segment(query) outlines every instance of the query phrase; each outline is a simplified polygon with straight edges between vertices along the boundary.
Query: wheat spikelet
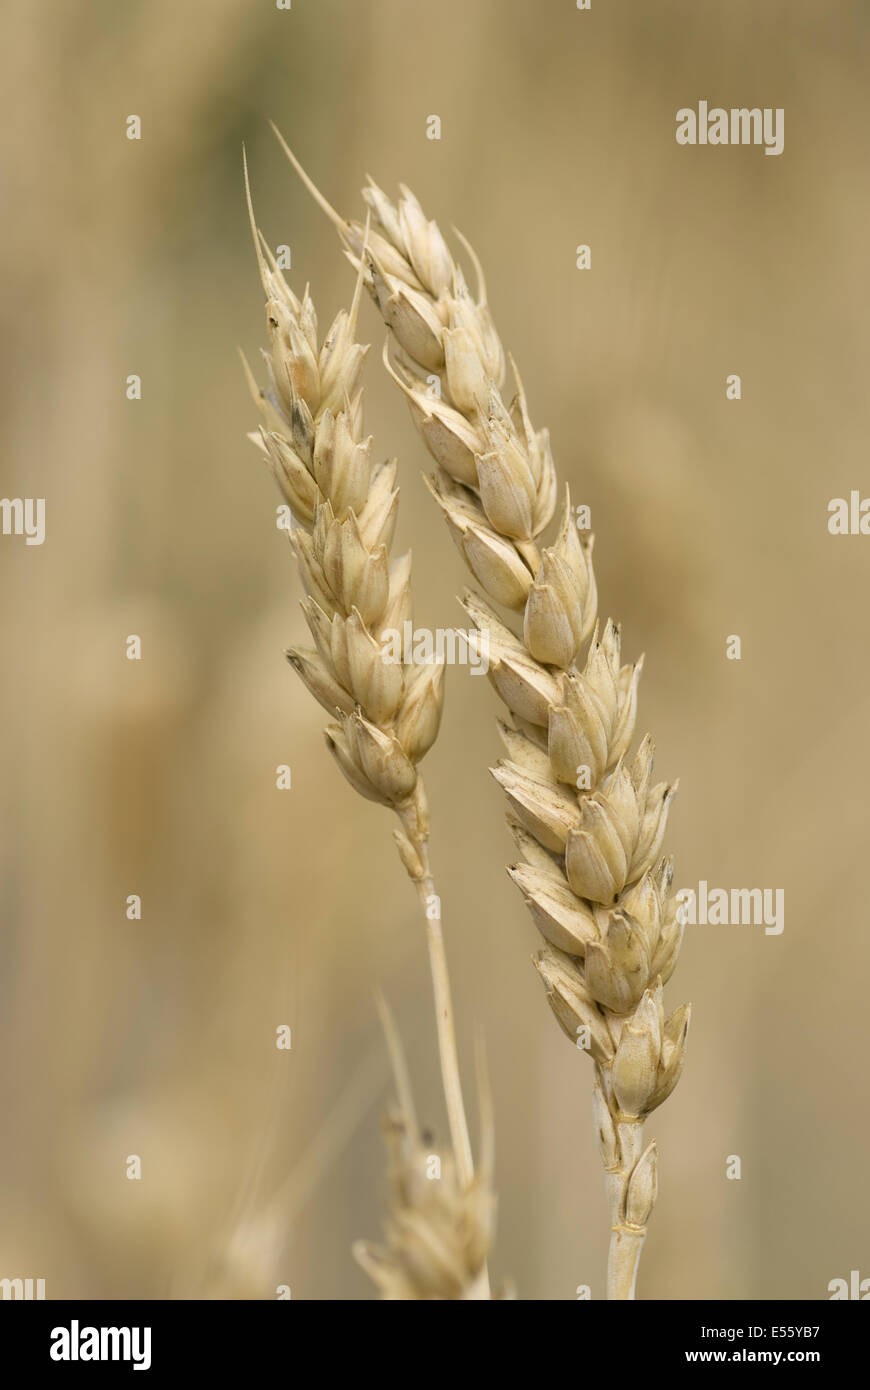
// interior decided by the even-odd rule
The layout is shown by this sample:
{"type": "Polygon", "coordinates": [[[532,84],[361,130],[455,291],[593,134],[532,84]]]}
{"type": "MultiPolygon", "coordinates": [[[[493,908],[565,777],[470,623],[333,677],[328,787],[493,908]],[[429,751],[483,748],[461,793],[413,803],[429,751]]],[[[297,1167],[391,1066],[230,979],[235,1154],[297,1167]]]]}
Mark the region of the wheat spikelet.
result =
{"type": "Polygon", "coordinates": [[[513,719],[500,725],[508,756],[493,771],[509,799],[509,822],[523,861],[510,869],[547,944],[535,959],[553,1011],[565,1033],[593,1057],[596,1124],[606,1176],[612,1231],[607,1280],[608,1298],[633,1299],[639,1256],[657,1191],[657,1146],[643,1143],[643,1119],[670,1094],[682,1071],[690,1007],[664,1015],[662,987],[674,969],[682,938],[672,887],[672,860],[659,857],[674,787],[652,782],[653,744],[647,735],[631,759],[641,663],[621,664],[619,627],[597,621],[597,594],[592,565],[592,535],[578,533],[567,488],[556,536],[543,550],[537,544],[556,511],[558,485],[547,432],[533,429],[521,380],[512,362],[516,391],[509,406],[504,400],[505,356],[489,312],[483,275],[473,250],[461,239],[476,272],[477,290],[473,296],[439,229],[404,185],[396,205],[372,182],[362,191],[374,222],[368,231],[339,217],[319,194],[282,140],[285,151],[336,227],[350,261],[359,268],[399,351],[395,363],[383,355],[438,469],[430,485],[453,537],[485,596],[466,594],[463,605],[478,630],[489,634],[490,678],[513,719]],[[501,620],[492,603],[521,616],[521,632],[501,620]]]}
{"type": "MultiPolygon", "coordinates": [[[[411,618],[410,556],[388,559],[398,510],[397,462],[373,463],[371,437],[363,439],[360,376],[368,349],[354,341],[363,276],[359,276],[350,311],[341,311],[320,343],[315,308],[307,290],[300,301],[289,287],[255,224],[246,167],[245,176],[251,225],[264,292],[270,348],[265,354],[269,386],[261,393],[243,357],[247,379],[263,424],[251,437],[265,456],[294,520],[288,535],[307,596],[301,605],[315,646],[287,651],[288,660],[313,695],[336,721],[326,728],[326,741],[345,778],[362,796],[393,809],[401,824],[394,833],[402,861],[417,890],[424,912],[435,1003],[442,1077],[453,1148],[447,1164],[454,1192],[472,1214],[483,1212],[488,1186],[475,1176],[461,1087],[444,942],[428,855],[429,815],[418,764],[437,736],[443,704],[443,663],[405,664],[383,638],[411,618]]],[[[482,1267],[475,1269],[474,1297],[488,1297],[485,1256],[492,1222],[483,1221],[473,1249],[483,1250],[482,1267]]]]}

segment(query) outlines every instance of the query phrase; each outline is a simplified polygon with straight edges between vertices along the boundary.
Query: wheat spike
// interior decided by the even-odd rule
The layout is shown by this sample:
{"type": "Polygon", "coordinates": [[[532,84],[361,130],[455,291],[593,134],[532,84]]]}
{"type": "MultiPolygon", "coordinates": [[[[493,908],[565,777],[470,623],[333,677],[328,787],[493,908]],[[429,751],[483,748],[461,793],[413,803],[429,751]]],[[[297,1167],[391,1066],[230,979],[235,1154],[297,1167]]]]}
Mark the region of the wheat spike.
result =
{"type": "Polygon", "coordinates": [[[379,1289],[384,1300],[450,1300],[467,1301],[490,1298],[486,1262],[492,1235],[495,1205],[492,1192],[494,1150],[492,1121],[486,1087],[482,1085],[482,1153],[472,1185],[463,1184],[452,1152],[433,1147],[431,1140],[418,1126],[407,1067],[395,1024],[384,1000],[378,1000],[396,1084],[397,1104],[385,1119],[384,1128],[389,1154],[390,1203],[385,1230],[385,1245],[359,1240],[354,1246],[354,1256],[379,1289]]]}
{"type": "MultiPolygon", "coordinates": [[[[391,332],[398,355],[384,359],[438,468],[430,486],[454,540],[485,596],[467,593],[463,604],[476,628],[489,634],[490,678],[513,719],[500,727],[508,755],[493,771],[508,797],[510,825],[523,861],[509,868],[546,943],[534,959],[555,1016],[569,1037],[593,1056],[595,1122],[606,1175],[612,1233],[608,1264],[607,1298],[634,1299],[638,1261],[657,1192],[656,1143],[643,1144],[643,1119],[670,1094],[682,1071],[690,1009],[684,1005],[665,1018],[661,989],[674,969],[683,934],[672,889],[673,861],[659,856],[675,786],[652,782],[653,744],[648,735],[631,758],[641,663],[622,665],[620,630],[613,622],[598,623],[591,534],[578,534],[567,487],[555,535],[548,547],[537,544],[557,510],[558,484],[547,431],[533,429],[520,376],[511,360],[515,389],[509,406],[502,395],[507,362],[489,311],[483,274],[471,248],[460,238],[475,271],[476,293],[472,293],[441,232],[406,186],[395,205],[372,180],[362,193],[370,211],[371,231],[339,217],[315,190],[391,332]],[[493,604],[515,613],[518,631],[502,620],[493,604]]],[[[285,144],[284,149],[310,188],[310,182],[285,144]]]]}
{"type": "MultiPolygon", "coordinates": [[[[246,164],[245,179],[252,233],[266,302],[269,349],[263,353],[269,382],[262,392],[243,358],[245,373],[262,421],[259,432],[251,437],[264,456],[293,517],[289,538],[306,594],[302,604],[314,647],[287,651],[289,663],[334,721],[325,730],[328,747],[345,777],[360,795],[393,809],[401,823],[394,833],[402,862],[416,888],[423,909],[434,995],[442,1078],[451,1137],[450,1170],[454,1187],[478,1210],[486,1183],[475,1175],[462,1093],[444,941],[428,853],[429,815],[419,763],[436,738],[443,708],[444,663],[404,664],[385,637],[411,618],[410,554],[389,562],[398,504],[397,461],[373,462],[371,437],[363,438],[361,374],[368,348],[354,341],[363,278],[360,273],[350,310],[342,310],[321,342],[315,309],[307,288],[301,300],[291,291],[255,224],[246,164]]],[[[473,1295],[488,1298],[485,1257],[473,1295]]],[[[488,1248],[489,1223],[477,1243],[488,1248]]]]}

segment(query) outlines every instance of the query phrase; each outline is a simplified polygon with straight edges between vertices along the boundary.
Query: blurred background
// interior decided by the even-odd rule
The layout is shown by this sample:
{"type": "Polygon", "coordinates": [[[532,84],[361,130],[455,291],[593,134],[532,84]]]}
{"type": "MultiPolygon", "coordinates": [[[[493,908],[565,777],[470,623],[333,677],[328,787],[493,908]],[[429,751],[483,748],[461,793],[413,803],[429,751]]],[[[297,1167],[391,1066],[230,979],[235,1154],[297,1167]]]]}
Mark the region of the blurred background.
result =
{"type": "MultiPolygon", "coordinates": [[[[353,276],[267,127],[272,117],[335,206],[356,216],[367,171],[389,190],[405,180],[444,227],[459,226],[481,255],[500,336],[518,359],[537,426],[549,425],[560,474],[592,511],[602,615],[622,620],[625,659],[646,651],[638,731],[655,734],[659,775],[681,781],[668,839],[680,884],[785,889],[785,932],[776,938],[753,926],[691,927],[667,999],[695,1003],[688,1069],[651,1126],[661,1153],[661,1189],[640,1271],[641,1298],[827,1298],[830,1279],[870,1274],[866,869],[870,712],[867,612],[870,539],[828,535],[827,501],[869,488],[867,249],[870,14],[858,0],[602,3],[580,13],[572,0],[297,0],[284,12],[270,0],[74,0],[42,5],[6,0],[1,39],[2,495],[46,498],[45,545],[0,537],[2,932],[0,936],[0,1277],[44,1277],[47,1297],[219,1297],[370,1298],[374,1293],[348,1247],[380,1232],[386,1192],[380,1118],[391,1092],[373,991],[387,994],[406,1041],[420,1112],[444,1135],[424,939],[384,812],[352,795],[322,745],[323,717],[281,655],[303,632],[299,583],[274,515],[278,496],[244,433],[256,425],[235,349],[257,362],[265,320],[243,202],[241,147],[246,142],[258,219],[271,243],[292,247],[291,284],[310,282],[323,327],[350,296],[353,276]],[[785,108],[785,149],[678,147],[674,113],[699,102],[785,108]],[[743,400],[725,400],[727,374],[741,374],[743,400]],[[575,269],[577,244],[591,245],[592,270],[575,269]],[[292,1051],[275,1049],[277,1025],[292,1027],[292,1051]],[[274,786],[279,763],[292,766],[292,791],[274,786]],[[142,637],[142,661],[124,658],[129,634],[142,637]],[[729,635],[742,637],[742,661],[725,660],[729,635]],[[142,400],[125,399],[128,375],[141,376],[142,400]],[[126,918],[129,894],[142,895],[142,920],[126,918]],[[125,138],[128,115],[142,118],[141,141],[125,138]],[[728,1155],[742,1158],[742,1179],[726,1180],[728,1155]],[[141,1157],[142,1180],[127,1180],[128,1155],[141,1157]],[[430,114],[443,122],[440,142],[425,138],[430,114]]],[[[608,1233],[601,1170],[590,1121],[590,1068],[555,1026],[530,959],[538,937],[504,867],[513,854],[489,765],[499,754],[493,690],[460,667],[450,671],[443,734],[424,764],[467,1088],[476,1029],[484,1034],[496,1099],[499,1211],[492,1271],[528,1299],[572,1299],[580,1283],[602,1298],[608,1233]]],[[[367,421],[380,451],[403,461],[399,546],[414,549],[417,624],[464,622],[454,597],[466,576],[419,478],[427,462],[402,402],[379,367],[383,327],[366,303],[367,421]]]]}

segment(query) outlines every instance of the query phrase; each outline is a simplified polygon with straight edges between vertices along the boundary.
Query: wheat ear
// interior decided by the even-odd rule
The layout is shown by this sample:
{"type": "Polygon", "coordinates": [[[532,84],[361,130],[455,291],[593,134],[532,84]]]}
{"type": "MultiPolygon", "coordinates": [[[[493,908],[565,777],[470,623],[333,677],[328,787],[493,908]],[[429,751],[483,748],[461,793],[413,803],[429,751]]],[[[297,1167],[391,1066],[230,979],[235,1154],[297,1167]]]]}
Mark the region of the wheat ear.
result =
{"type": "Polygon", "coordinates": [[[469,1187],[461,1179],[453,1152],[435,1149],[418,1124],[407,1065],[395,1025],[384,1000],[379,999],[379,1010],[392,1063],[398,1104],[387,1116],[384,1125],[389,1154],[390,1201],[383,1245],[358,1240],[353,1247],[355,1257],[378,1287],[384,1300],[469,1300],[490,1299],[486,1261],[491,1240],[494,1211],[492,1188],[494,1161],[494,1126],[488,1085],[482,1075],[479,1082],[481,1126],[480,1156],[474,1181],[469,1187]]]}
{"type": "Polygon", "coordinates": [[[659,856],[674,787],[652,783],[653,743],[647,735],[630,761],[641,663],[620,665],[620,629],[610,621],[599,628],[591,533],[578,534],[567,488],[559,529],[550,547],[537,547],[556,510],[558,484],[547,432],[533,430],[521,381],[513,363],[516,392],[509,408],[502,397],[506,358],[489,312],[484,278],[474,251],[460,238],[476,272],[477,293],[473,296],[439,229],[404,185],[397,206],[372,182],[362,192],[374,220],[365,242],[361,225],[343,220],[320,195],[276,131],[295,168],[334,223],[350,260],[359,269],[401,353],[394,365],[384,359],[438,468],[431,487],[459,549],[487,598],[467,593],[463,603],[477,630],[488,637],[491,680],[514,722],[499,725],[509,755],[493,771],[508,797],[510,825],[524,862],[509,868],[547,945],[534,958],[554,1014],[568,1036],[593,1056],[596,1127],[605,1170],[611,1226],[606,1296],[611,1299],[634,1299],[638,1261],[658,1188],[656,1143],[643,1144],[643,1119],[670,1094],[682,1071],[690,1007],[664,1015],[662,987],[675,967],[683,932],[672,891],[673,861],[659,856]],[[523,617],[521,634],[502,621],[487,599],[523,617]],[[579,657],[591,635],[585,663],[579,657]]]}
{"type": "MultiPolygon", "coordinates": [[[[252,232],[265,299],[270,348],[264,353],[269,385],[261,393],[243,357],[246,376],[263,424],[253,439],[263,453],[295,522],[288,535],[306,593],[302,606],[315,646],[287,651],[287,659],[316,699],[336,720],[325,731],[328,746],[345,777],[362,796],[395,810],[401,826],[393,832],[403,865],[415,885],[423,909],[434,995],[442,1079],[457,1180],[463,1192],[477,1192],[460,1076],[440,907],[429,863],[429,815],[418,764],[437,736],[443,704],[444,663],[404,664],[381,638],[411,618],[410,554],[389,562],[398,504],[397,460],[374,464],[371,437],[363,438],[361,374],[368,348],[354,341],[363,276],[359,276],[350,311],[341,311],[320,345],[314,306],[307,290],[300,301],[291,291],[255,223],[246,163],[245,181],[252,232]]],[[[475,1288],[486,1286],[485,1264],[473,1272],[475,1288]]]]}

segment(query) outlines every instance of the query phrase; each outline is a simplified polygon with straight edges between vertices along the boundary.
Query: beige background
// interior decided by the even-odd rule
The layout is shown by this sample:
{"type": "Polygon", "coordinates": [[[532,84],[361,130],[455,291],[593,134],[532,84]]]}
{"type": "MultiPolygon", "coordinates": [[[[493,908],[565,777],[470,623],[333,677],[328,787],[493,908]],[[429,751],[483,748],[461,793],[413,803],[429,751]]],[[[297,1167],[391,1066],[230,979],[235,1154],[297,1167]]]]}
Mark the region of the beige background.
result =
{"type": "MultiPolygon", "coordinates": [[[[752,927],[691,928],[667,998],[696,1005],[686,1077],[651,1126],[661,1145],[661,1190],[640,1275],[642,1297],[825,1298],[831,1278],[870,1273],[867,1082],[866,789],[870,758],[866,600],[870,539],[828,536],[827,500],[869,487],[867,464],[868,18],[861,2],[603,3],[581,14],[570,0],[295,0],[288,14],[266,0],[13,3],[2,21],[2,493],[48,499],[45,546],[0,538],[2,794],[0,1277],[45,1277],[49,1297],[271,1296],[281,1281],[299,1298],[371,1297],[348,1245],[379,1232],[385,1187],[378,1118],[389,1091],[372,991],[386,990],[407,1040],[421,1110],[443,1130],[423,940],[383,813],[352,796],[321,745],[322,715],[284,664],[282,648],[303,635],[299,585],[274,519],[275,495],[244,434],[254,424],[235,349],[257,355],[264,317],[242,200],[241,141],[247,142],[258,215],[270,241],[292,245],[295,285],[310,281],[324,325],[349,294],[352,276],[267,129],[272,116],[338,207],[357,213],[362,176],[411,183],[431,215],[469,235],[485,263],[496,324],[520,363],[537,425],[549,424],[560,471],[592,509],[602,613],[622,620],[626,658],[646,650],[639,729],[655,733],[661,775],[682,778],[669,836],[680,884],[785,888],[786,928],[779,938],[752,927]],[[696,103],[785,107],[785,153],[676,146],[674,113],[696,103]],[[292,1024],[293,1052],[275,1052],[274,1027],[292,1024]],[[727,373],[743,375],[743,402],[724,400],[727,373]],[[126,634],[142,635],[142,663],[124,660],[126,634]],[[275,791],[274,767],[292,764],[293,791],[275,791]],[[592,244],[592,271],[574,269],[576,243],[592,244]],[[127,894],[143,895],[142,923],[125,920],[127,894]],[[143,401],[125,401],[125,377],[142,375],[143,401]],[[142,142],[124,138],[127,114],[142,116],[142,142]],[[130,1153],[142,1155],[143,1181],[124,1178],[130,1153]],[[742,1181],[725,1181],[727,1155],[742,1157],[742,1181]],[[441,143],[424,138],[429,113],[443,119],[441,143]],[[742,662],[724,660],[730,633],[743,640],[742,662]]],[[[526,1298],[570,1299],[581,1282],[601,1297],[607,1236],[603,1186],[589,1118],[590,1070],[555,1027],[529,959],[537,935],[503,868],[511,855],[499,790],[485,770],[498,752],[490,685],[452,670],[442,736],[425,763],[463,1055],[484,1031],[496,1097],[500,1207],[493,1271],[526,1298]]],[[[378,367],[382,327],[368,304],[368,426],[405,469],[399,542],[414,547],[418,623],[462,621],[453,597],[465,576],[418,477],[426,461],[403,405],[378,367]]]]}

